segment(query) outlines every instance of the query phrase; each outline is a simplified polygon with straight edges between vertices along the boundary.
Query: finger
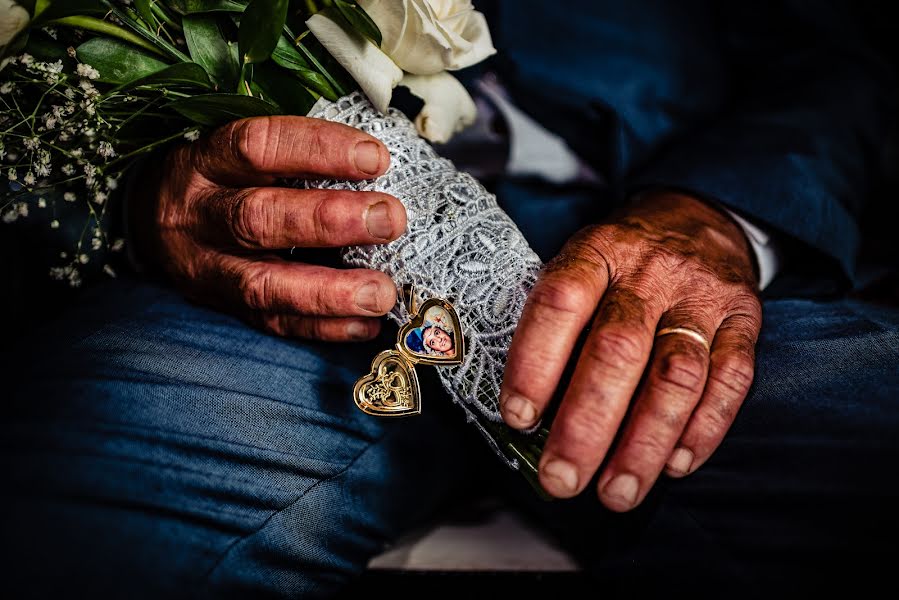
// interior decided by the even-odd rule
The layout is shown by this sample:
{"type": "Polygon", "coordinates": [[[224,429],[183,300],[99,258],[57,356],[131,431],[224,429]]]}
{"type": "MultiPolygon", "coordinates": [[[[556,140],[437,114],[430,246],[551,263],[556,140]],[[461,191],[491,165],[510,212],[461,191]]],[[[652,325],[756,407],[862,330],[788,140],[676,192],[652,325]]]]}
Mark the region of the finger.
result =
{"type": "Polygon", "coordinates": [[[684,476],[695,471],[713,454],[730,428],[749,391],[754,376],[755,348],[761,324],[761,314],[760,309],[749,312],[730,316],[719,327],[712,345],[708,380],[698,405],[688,422],[684,432],[667,462],[666,474],[676,477],[684,476]]]}
{"type": "Polygon", "coordinates": [[[312,316],[344,317],[357,316],[380,316],[392,309],[396,302],[396,285],[384,272],[365,269],[339,269],[287,261],[274,257],[256,257],[252,259],[224,254],[215,254],[205,258],[194,279],[207,282],[207,295],[217,295],[223,303],[255,311],[312,316]]]}
{"type": "Polygon", "coordinates": [[[521,429],[533,426],[548,405],[579,335],[589,321],[607,285],[608,273],[606,265],[563,253],[546,266],[528,297],[509,349],[500,396],[501,413],[508,426],[521,429]]]}
{"type": "Polygon", "coordinates": [[[644,298],[630,290],[619,287],[610,289],[601,302],[593,327],[584,344],[567,389],[555,417],[540,461],[539,480],[548,493],[558,497],[572,497],[582,490],[596,471],[618,430],[650,355],[655,328],[663,309],[656,298],[644,298]]]}
{"type": "Polygon", "coordinates": [[[293,116],[272,116],[238,120],[221,127],[205,138],[188,147],[193,163],[202,175],[213,181],[236,186],[243,182],[254,181],[260,186],[280,177],[303,177],[309,175],[342,179],[367,179],[383,174],[389,165],[389,152],[379,140],[355,128],[319,119],[293,116]]]}
{"type": "Polygon", "coordinates": [[[252,249],[274,249],[296,247],[338,247],[357,244],[377,244],[393,240],[406,230],[406,211],[400,201],[389,195],[377,192],[361,192],[326,190],[299,190],[287,188],[262,187],[241,189],[221,188],[200,198],[193,214],[193,230],[200,236],[213,243],[252,249]]]}
{"type": "Polygon", "coordinates": [[[254,313],[251,321],[265,331],[283,337],[293,337],[338,342],[370,340],[377,336],[381,327],[380,320],[375,318],[315,317],[302,316],[274,313],[254,313]]]}
{"type": "Polygon", "coordinates": [[[652,487],[664,468],[705,388],[709,364],[708,340],[713,336],[718,321],[705,310],[695,307],[689,310],[675,308],[664,315],[659,324],[659,335],[655,338],[652,356],[646,374],[632,403],[631,412],[617,442],[613,452],[597,483],[598,496],[606,507],[615,511],[626,511],[638,505],[652,487]]]}

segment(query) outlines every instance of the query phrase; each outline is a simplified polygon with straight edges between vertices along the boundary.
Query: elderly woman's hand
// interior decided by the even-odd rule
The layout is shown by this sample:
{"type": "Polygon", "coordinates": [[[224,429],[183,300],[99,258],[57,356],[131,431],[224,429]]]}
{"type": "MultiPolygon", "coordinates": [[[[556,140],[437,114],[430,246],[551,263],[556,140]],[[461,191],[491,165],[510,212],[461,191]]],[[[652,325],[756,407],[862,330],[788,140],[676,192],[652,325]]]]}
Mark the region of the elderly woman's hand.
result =
{"type": "Polygon", "coordinates": [[[332,340],[363,340],[378,334],[381,316],[392,308],[396,300],[396,286],[385,273],[365,269],[337,269],[280,259],[273,251],[281,249],[389,243],[406,230],[406,210],[396,198],[382,193],[326,190],[303,190],[273,186],[279,177],[326,177],[342,179],[370,179],[386,172],[390,154],[380,141],[352,127],[304,117],[274,117],[239,120],[194,143],[174,149],[163,163],[147,173],[131,200],[130,224],[132,242],[141,261],[160,269],[191,298],[237,314],[274,334],[332,340]]]}
{"type": "Polygon", "coordinates": [[[580,230],[545,268],[528,299],[510,349],[501,396],[501,408],[507,424],[520,429],[532,426],[547,408],[582,331],[593,320],[553,422],[539,466],[541,485],[555,497],[571,497],[581,492],[605,460],[596,488],[602,502],[613,511],[630,510],[642,501],[662,471],[677,477],[693,472],[709,458],[727,432],[750,387],[754,371],[754,349],[761,325],[761,308],[751,250],[740,227],[724,213],[692,197],[673,193],[647,194],[612,221],[580,230]]]}

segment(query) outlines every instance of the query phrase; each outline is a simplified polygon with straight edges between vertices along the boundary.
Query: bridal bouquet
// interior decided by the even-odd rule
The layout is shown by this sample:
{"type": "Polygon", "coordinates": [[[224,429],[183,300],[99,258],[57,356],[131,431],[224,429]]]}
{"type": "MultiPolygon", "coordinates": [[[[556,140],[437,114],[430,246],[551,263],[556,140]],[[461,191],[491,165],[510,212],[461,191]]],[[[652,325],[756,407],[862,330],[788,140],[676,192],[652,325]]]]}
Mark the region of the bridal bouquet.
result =
{"type": "Polygon", "coordinates": [[[285,185],[384,191],[398,197],[408,209],[408,231],[385,246],[355,246],[341,251],[345,264],[383,270],[400,286],[413,285],[415,297],[397,305],[389,316],[409,334],[405,357],[436,366],[444,388],[510,467],[520,470],[536,488],[536,467],[546,428],[520,434],[503,425],[497,402],[506,354],[525,300],[542,265],[513,222],[481,184],[436,154],[429,142],[444,142],[475,119],[475,105],[462,85],[449,72],[476,64],[495,52],[485,18],[465,0],[0,0],[0,162],[8,182],[0,200],[0,216],[5,223],[26,217],[31,210],[53,210],[56,203],[78,203],[87,215],[77,247],[50,274],[77,286],[92,250],[121,248],[123,241],[110,238],[103,220],[120,183],[135,159],[172,143],[189,143],[213,128],[239,118],[280,114],[304,115],[342,122],[379,137],[392,153],[391,169],[373,182],[297,181],[285,185]],[[404,86],[424,102],[413,122],[389,105],[396,86],[404,86]]]}

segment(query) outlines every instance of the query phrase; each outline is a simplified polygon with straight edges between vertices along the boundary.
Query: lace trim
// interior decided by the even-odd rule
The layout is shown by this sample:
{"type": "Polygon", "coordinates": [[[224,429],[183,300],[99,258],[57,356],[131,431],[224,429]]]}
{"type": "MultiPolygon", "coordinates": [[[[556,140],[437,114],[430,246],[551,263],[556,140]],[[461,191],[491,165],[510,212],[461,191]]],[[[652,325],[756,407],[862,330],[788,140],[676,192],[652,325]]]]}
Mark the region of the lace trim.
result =
{"type": "MultiPolygon", "coordinates": [[[[391,153],[391,167],[377,180],[356,182],[338,181],[296,181],[306,187],[385,192],[397,197],[407,208],[408,224],[407,233],[388,245],[346,247],[341,255],[347,265],[382,270],[398,284],[413,283],[422,300],[435,296],[451,301],[457,310],[466,340],[466,360],[458,366],[436,368],[442,383],[453,400],[465,408],[469,421],[477,421],[479,417],[498,423],[502,421],[499,411],[499,391],[511,338],[529,292],[533,287],[542,264],[510,217],[498,205],[495,198],[473,177],[456,169],[450,160],[440,157],[403,114],[393,109],[386,115],[379,113],[361,93],[356,92],[333,103],[321,104],[310,116],[351,125],[382,140],[391,153]]],[[[411,318],[400,301],[388,316],[400,326],[411,318]]],[[[493,437],[479,424],[481,431],[510,466],[517,467],[517,462],[503,455],[493,437]]]]}

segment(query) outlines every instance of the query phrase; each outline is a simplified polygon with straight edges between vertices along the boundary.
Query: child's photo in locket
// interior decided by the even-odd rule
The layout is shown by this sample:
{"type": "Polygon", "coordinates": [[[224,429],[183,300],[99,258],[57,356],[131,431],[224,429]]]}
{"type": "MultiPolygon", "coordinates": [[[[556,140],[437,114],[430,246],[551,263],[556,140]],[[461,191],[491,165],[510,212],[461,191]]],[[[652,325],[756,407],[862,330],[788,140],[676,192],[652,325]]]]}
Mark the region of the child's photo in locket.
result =
{"type": "Polygon", "coordinates": [[[405,345],[412,353],[423,356],[439,356],[454,357],[456,353],[454,324],[450,315],[445,309],[439,306],[432,306],[425,312],[422,325],[411,330],[406,336],[405,345]]]}

